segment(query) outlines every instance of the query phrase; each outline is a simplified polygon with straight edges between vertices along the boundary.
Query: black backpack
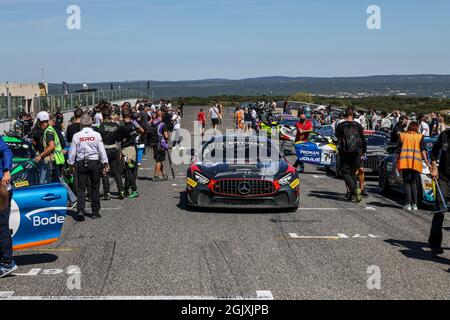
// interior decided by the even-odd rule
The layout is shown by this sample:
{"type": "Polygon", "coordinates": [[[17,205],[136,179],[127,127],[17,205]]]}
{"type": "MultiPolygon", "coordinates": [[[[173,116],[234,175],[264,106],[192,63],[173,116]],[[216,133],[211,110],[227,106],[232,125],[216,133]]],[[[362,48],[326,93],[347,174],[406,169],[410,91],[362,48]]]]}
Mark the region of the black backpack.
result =
{"type": "Polygon", "coordinates": [[[357,153],[361,152],[362,146],[362,141],[358,127],[355,123],[350,123],[345,126],[344,131],[344,135],[342,143],[341,141],[341,146],[342,150],[346,153],[357,153]]]}
{"type": "Polygon", "coordinates": [[[147,142],[149,146],[156,146],[159,142],[158,129],[158,125],[153,123],[149,126],[147,133],[147,142]]]}

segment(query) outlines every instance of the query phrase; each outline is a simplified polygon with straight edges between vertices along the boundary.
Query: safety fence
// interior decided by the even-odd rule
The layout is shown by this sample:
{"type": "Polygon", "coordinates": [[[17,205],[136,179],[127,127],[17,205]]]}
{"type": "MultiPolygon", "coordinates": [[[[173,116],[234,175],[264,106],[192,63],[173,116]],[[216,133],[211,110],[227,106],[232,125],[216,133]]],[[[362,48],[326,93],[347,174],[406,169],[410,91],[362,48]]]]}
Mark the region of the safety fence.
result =
{"type": "Polygon", "coordinates": [[[95,105],[102,101],[111,101],[109,102],[120,101],[130,99],[146,98],[147,94],[143,91],[128,89],[130,90],[117,90],[101,91],[81,93],[77,93],[66,95],[62,94],[43,96],[35,98],[35,109],[37,112],[44,111],[54,112],[59,109],[62,112],[73,110],[79,107],[83,108],[95,105]]]}
{"type": "Polygon", "coordinates": [[[89,92],[68,94],[69,95],[60,94],[35,97],[33,101],[33,106],[31,109],[26,107],[26,101],[25,97],[7,96],[0,96],[0,122],[3,122],[11,120],[17,117],[21,111],[30,111],[36,114],[37,112],[42,111],[54,112],[58,110],[62,112],[70,111],[80,107],[84,108],[93,106],[102,101],[116,102],[119,101],[138,99],[142,98],[144,99],[148,97],[147,93],[143,91],[131,89],[119,89],[117,90],[113,90],[89,92]]]}

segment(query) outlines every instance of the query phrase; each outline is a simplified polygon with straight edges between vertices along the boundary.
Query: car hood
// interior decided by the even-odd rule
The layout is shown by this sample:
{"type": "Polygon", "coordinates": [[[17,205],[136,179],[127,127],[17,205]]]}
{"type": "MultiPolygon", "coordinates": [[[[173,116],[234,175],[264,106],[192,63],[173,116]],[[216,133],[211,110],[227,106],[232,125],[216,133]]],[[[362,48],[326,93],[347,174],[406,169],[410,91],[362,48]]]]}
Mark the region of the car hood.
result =
{"type": "Polygon", "coordinates": [[[367,146],[367,154],[370,155],[386,155],[388,154],[385,146],[367,146]]]}
{"type": "Polygon", "coordinates": [[[236,164],[218,163],[214,164],[198,163],[196,165],[200,170],[202,174],[206,175],[208,178],[212,178],[216,180],[224,179],[247,178],[263,178],[268,179],[273,178],[287,171],[288,165],[283,159],[278,162],[273,162],[253,164],[236,164]]]}

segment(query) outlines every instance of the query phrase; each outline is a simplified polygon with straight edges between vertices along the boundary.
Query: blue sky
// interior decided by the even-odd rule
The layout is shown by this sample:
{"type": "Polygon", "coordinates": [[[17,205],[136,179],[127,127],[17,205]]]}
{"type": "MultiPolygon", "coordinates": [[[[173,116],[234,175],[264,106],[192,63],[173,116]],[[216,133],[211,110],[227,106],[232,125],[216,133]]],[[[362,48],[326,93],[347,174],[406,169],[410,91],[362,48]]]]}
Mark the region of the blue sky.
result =
{"type": "Polygon", "coordinates": [[[8,81],[23,82],[41,80],[41,68],[45,67],[45,80],[51,82],[78,82],[144,80],[178,80],[216,78],[236,79],[249,77],[279,75],[288,76],[352,76],[382,74],[404,74],[423,73],[450,74],[450,1],[446,0],[342,0],[99,0],[0,0],[0,30],[1,34],[0,65],[0,82],[8,81]],[[382,30],[371,31],[366,28],[367,7],[373,3],[381,7],[382,30]],[[66,29],[67,7],[76,3],[81,9],[81,30],[66,29]]]}

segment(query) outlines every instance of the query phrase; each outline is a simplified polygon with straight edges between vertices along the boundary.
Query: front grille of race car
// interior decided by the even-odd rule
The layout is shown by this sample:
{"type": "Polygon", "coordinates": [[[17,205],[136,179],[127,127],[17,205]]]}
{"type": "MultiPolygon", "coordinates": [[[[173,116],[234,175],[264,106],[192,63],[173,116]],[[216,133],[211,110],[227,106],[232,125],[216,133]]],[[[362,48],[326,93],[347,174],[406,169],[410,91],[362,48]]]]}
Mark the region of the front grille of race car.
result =
{"type": "Polygon", "coordinates": [[[369,155],[365,161],[364,163],[364,167],[370,169],[374,170],[374,171],[378,170],[378,164],[380,160],[380,156],[376,155],[375,156],[371,156],[369,155]]]}
{"type": "Polygon", "coordinates": [[[232,196],[254,196],[269,195],[275,193],[275,187],[272,181],[252,179],[229,179],[225,180],[220,180],[215,182],[213,190],[217,194],[232,196]]]}

